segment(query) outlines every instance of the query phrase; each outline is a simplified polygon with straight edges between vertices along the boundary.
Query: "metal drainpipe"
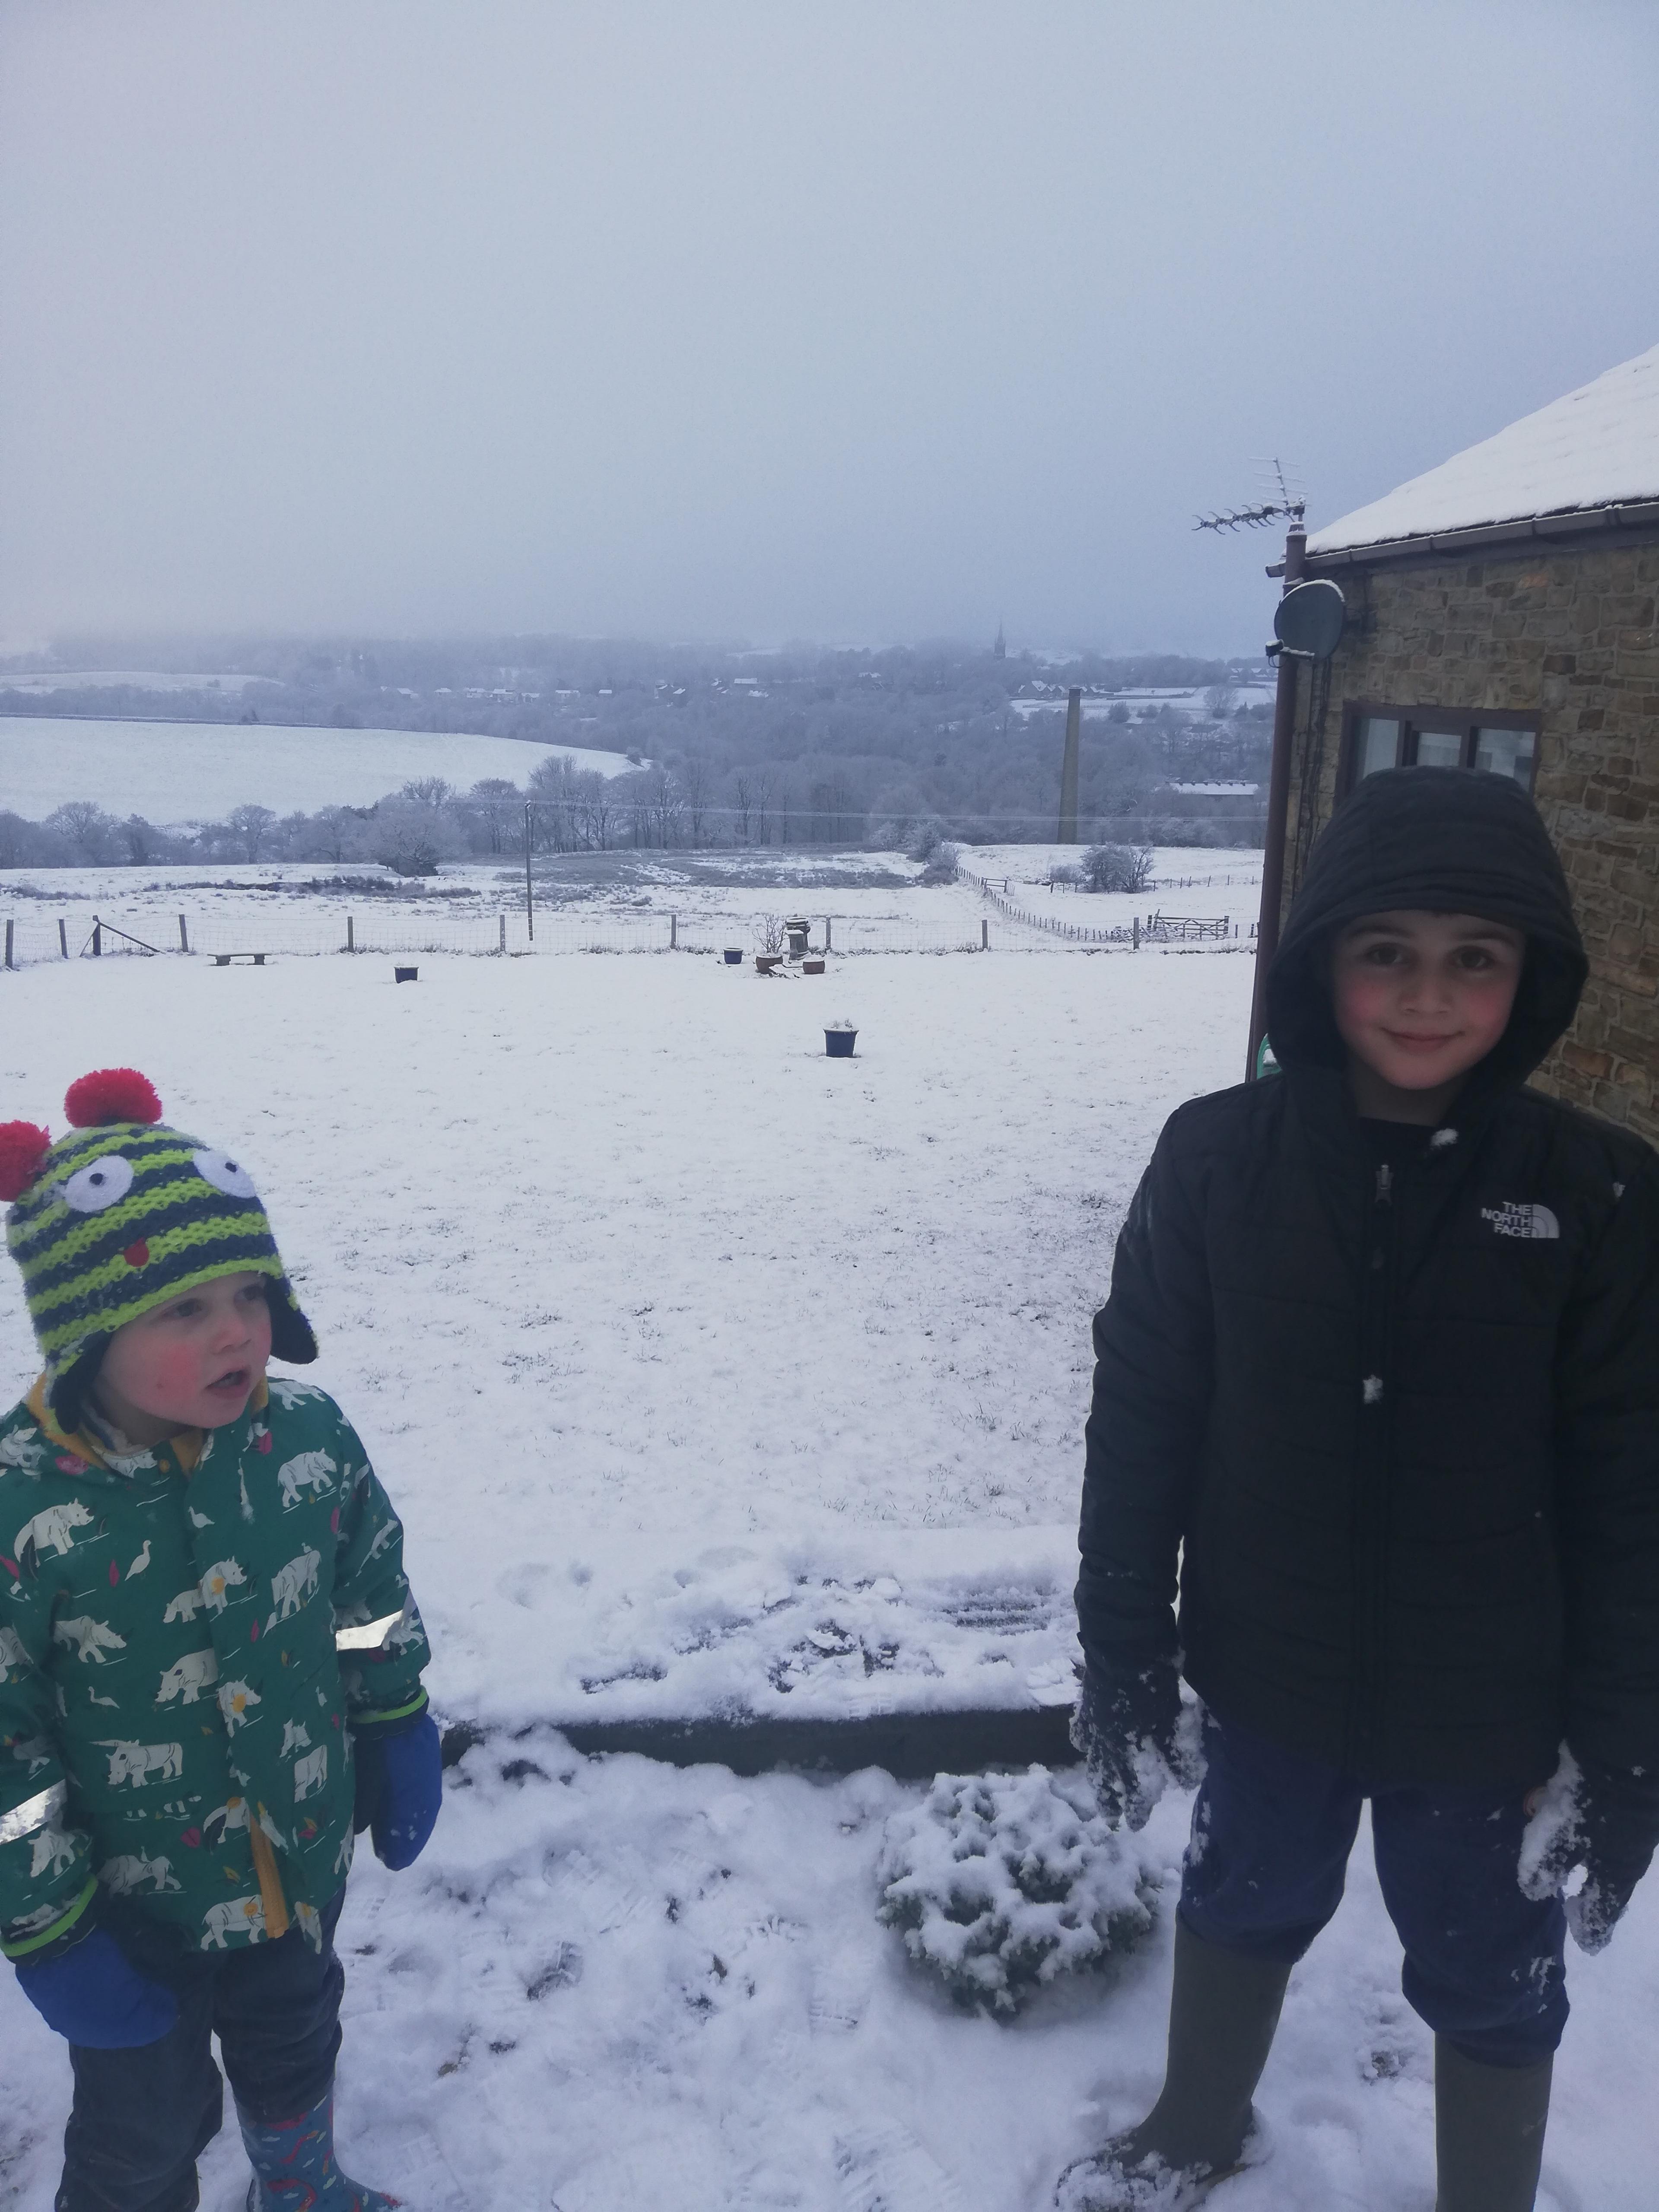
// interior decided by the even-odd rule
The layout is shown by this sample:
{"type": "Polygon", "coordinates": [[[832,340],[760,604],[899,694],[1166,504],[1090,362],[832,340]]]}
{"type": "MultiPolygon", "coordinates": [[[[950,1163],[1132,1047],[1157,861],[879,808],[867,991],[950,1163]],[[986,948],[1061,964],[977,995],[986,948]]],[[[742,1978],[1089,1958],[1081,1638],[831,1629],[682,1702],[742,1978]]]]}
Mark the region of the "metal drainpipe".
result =
{"type": "MultiPolygon", "coordinates": [[[[1265,988],[1267,975],[1278,945],[1283,889],[1291,753],[1297,699],[1298,660],[1286,652],[1279,656],[1261,905],[1259,916],[1246,1081],[1255,1079],[1257,1058],[1265,1027],[1265,988]]],[[[1287,592],[1304,575],[1306,533],[1295,527],[1287,532],[1282,589],[1287,592]]]]}

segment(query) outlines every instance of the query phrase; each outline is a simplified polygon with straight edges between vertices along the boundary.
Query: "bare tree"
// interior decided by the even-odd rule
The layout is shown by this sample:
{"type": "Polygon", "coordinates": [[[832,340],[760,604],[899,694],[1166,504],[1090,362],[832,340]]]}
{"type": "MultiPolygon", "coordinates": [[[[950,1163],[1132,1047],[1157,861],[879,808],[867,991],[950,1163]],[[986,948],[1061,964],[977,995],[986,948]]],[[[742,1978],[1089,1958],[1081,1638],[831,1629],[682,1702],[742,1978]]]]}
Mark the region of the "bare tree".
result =
{"type": "Polygon", "coordinates": [[[763,774],[757,779],[756,787],[756,802],[757,822],[757,842],[763,846],[769,842],[769,809],[773,787],[770,774],[763,774]]]}
{"type": "Polygon", "coordinates": [[[703,842],[703,825],[708,803],[707,769],[703,758],[699,755],[693,757],[684,769],[684,777],[685,805],[689,819],[691,847],[700,848],[703,842]]]}
{"type": "Polygon", "coordinates": [[[412,802],[435,810],[441,809],[454,794],[454,787],[444,778],[437,775],[409,780],[401,787],[401,796],[412,802]]]}
{"type": "Polygon", "coordinates": [[[503,853],[523,803],[517,787],[504,778],[486,778],[474,783],[466,802],[487,838],[489,853],[495,855],[503,853]]]}
{"type": "Polygon", "coordinates": [[[748,777],[741,772],[736,775],[734,787],[740,838],[744,846],[748,844],[750,838],[750,817],[754,802],[754,790],[748,777]]]}
{"type": "Polygon", "coordinates": [[[240,843],[246,860],[251,863],[257,861],[270,826],[277,818],[274,810],[254,803],[246,803],[230,811],[226,818],[226,825],[240,843]]]}
{"type": "Polygon", "coordinates": [[[105,859],[109,849],[110,841],[117,825],[113,817],[94,802],[74,799],[59,805],[47,819],[46,826],[58,831],[69,844],[77,861],[94,862],[105,859]]]}

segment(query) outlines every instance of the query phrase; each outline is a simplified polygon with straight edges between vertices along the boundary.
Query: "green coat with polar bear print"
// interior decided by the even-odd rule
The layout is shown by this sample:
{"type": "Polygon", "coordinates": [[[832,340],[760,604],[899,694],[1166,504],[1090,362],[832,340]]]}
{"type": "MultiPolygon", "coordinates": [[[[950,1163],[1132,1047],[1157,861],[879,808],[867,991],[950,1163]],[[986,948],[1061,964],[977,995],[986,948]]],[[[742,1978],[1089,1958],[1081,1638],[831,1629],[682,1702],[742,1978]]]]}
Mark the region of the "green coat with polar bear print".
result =
{"type": "Polygon", "coordinates": [[[308,1385],[272,1377],[236,1422],[126,1456],[56,1429],[38,1389],[0,1422],[0,1950],[21,1960],[78,1935],[106,1895],[176,1929],[182,1947],[215,1948],[264,1940],[281,1911],[317,1942],[319,1911],[345,1879],[353,1846],[352,1737],[419,1714],[428,1645],[402,1567],[402,1528],[353,1429],[328,1395],[308,1385]]]}

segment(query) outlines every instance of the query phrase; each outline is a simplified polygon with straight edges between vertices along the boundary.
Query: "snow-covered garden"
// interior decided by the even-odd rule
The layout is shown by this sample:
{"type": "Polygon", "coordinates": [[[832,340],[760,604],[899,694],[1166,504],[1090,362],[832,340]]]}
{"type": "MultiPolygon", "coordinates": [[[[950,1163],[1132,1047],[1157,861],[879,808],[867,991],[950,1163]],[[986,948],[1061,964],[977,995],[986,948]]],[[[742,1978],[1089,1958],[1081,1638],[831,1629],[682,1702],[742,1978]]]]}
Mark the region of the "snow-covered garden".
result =
{"type": "MultiPolygon", "coordinates": [[[[452,1771],[444,1819],[420,1863],[396,1877],[362,1855],[341,1931],[349,1975],[340,2129],[354,2168],[422,2207],[1002,2212],[1047,2205],[1057,2170],[1149,2102],[1160,2078],[1171,1907],[1187,1801],[1169,1797],[1135,1848],[1153,1911],[1151,1934],[1036,1989],[1011,2022],[962,2008],[878,1917],[882,1886],[928,1794],[873,1770],[842,1779],[578,1757],[558,1728],[586,1718],[1058,1704],[1070,1692],[1073,1531],[1090,1375],[1089,1318],[1106,1291],[1115,1231],[1162,1119],[1182,1098],[1237,1079],[1252,974],[1245,942],[1090,952],[1006,925],[983,955],[827,957],[827,973],[769,980],[711,957],[422,957],[410,987],[380,953],[217,969],[204,957],[47,961],[0,978],[0,1117],[60,1121],[66,1082],[100,1063],[143,1067],[179,1126],[234,1143],[256,1174],[323,1349],[315,1376],[351,1413],[406,1521],[409,1565],[434,1638],[435,1705],[491,1730],[452,1771]],[[825,1058],[823,1028],[843,1018],[859,1029],[852,1060],[825,1058]]],[[[1430,2038],[1399,1995],[1397,1952],[1362,1841],[1340,1917],[1297,1974],[1261,2098],[1275,2155],[1217,2194],[1218,2212],[1426,2212],[1433,2197],[1430,2038]]],[[[1646,2094],[1643,2021],[1659,1978],[1659,1886],[1647,1885],[1606,1955],[1569,1962],[1574,2004],[1544,2168],[1549,2212],[1638,2212],[1652,2190],[1629,2166],[1646,2094]]],[[[1,1976],[0,2204],[46,2212],[68,2097],[67,2057],[1,1976]]],[[[0,1388],[15,1396],[33,1375],[16,1276],[0,1273],[0,1388]]],[[[902,913],[982,912],[970,884],[857,894],[902,913]]],[[[205,2160],[204,2204],[228,2212],[246,2185],[234,2136],[205,2160]]],[[[1184,910],[1249,913],[1253,893],[1220,884],[1182,891],[1184,910]]],[[[708,935],[783,893],[708,894],[708,935]]],[[[166,915],[191,902],[171,878],[123,910],[166,915]]],[[[682,881],[651,892],[651,918],[705,896],[682,881]]]]}

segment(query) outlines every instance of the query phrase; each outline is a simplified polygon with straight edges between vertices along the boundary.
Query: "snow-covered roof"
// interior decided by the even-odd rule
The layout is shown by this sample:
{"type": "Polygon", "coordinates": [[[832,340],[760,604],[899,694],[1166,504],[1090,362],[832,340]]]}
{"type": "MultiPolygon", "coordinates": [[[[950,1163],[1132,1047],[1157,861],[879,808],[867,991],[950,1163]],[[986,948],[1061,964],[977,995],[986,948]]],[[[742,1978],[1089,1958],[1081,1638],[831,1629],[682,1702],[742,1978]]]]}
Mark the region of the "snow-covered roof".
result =
{"type": "Polygon", "coordinates": [[[1309,534],[1306,550],[1310,558],[1462,531],[1659,501],[1659,346],[1655,346],[1367,505],[1309,534]]]}

